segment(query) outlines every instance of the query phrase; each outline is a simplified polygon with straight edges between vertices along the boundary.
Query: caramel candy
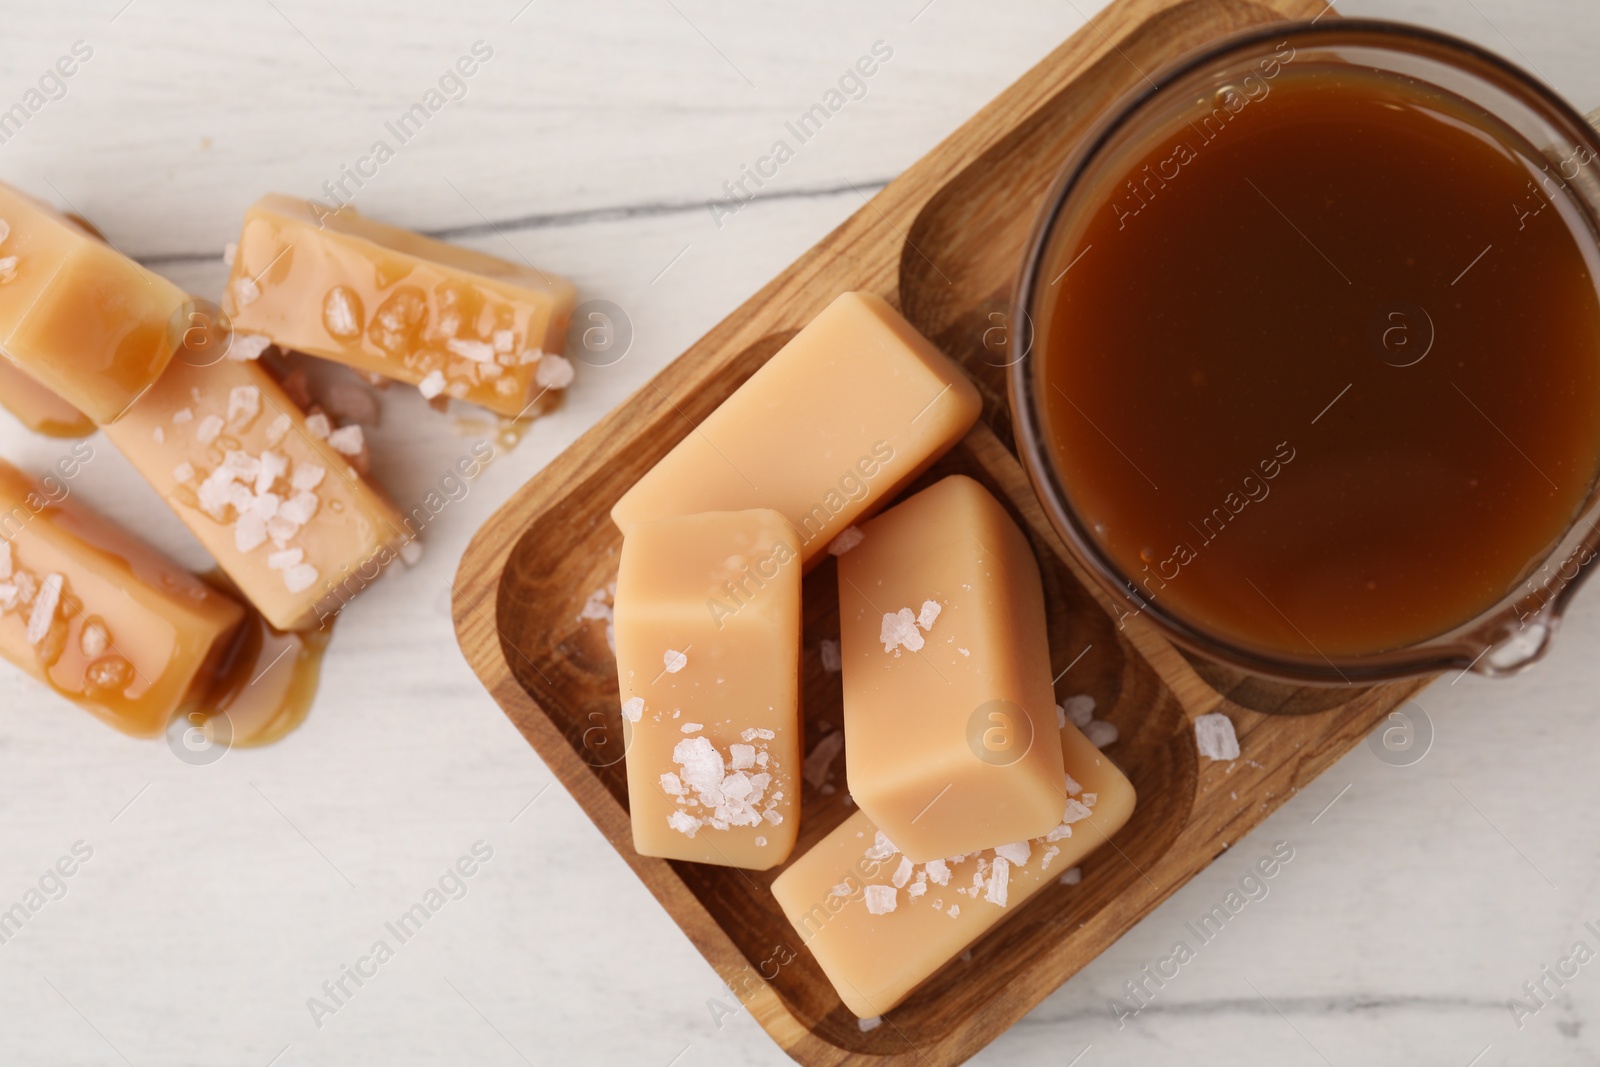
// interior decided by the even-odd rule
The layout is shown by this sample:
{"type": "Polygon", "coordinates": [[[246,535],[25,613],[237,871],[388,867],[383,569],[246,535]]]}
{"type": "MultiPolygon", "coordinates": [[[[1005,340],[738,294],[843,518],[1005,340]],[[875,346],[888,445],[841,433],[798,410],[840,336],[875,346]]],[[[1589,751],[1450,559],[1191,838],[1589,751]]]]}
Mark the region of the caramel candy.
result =
{"type": "Polygon", "coordinates": [[[1061,877],[1120,829],[1134,812],[1135,794],[1130,782],[1074,726],[1061,727],[1059,747],[1051,743],[1067,767],[1063,805],[1057,807],[1056,826],[1038,837],[972,853],[920,863],[909,858],[861,812],[856,813],[798,859],[773,882],[772,890],[785,914],[851,1011],[864,1018],[882,1015],[904,1001],[915,988],[1034,895],[1060,879],[1074,884],[1076,877],[1061,877]]]}
{"type": "Polygon", "coordinates": [[[158,384],[116,424],[105,428],[108,437],[172,507],[246,597],[280,631],[320,626],[379,574],[408,538],[397,511],[349,462],[364,449],[359,426],[334,430],[325,415],[306,416],[257,362],[226,359],[201,368],[176,360],[158,384]]]}
{"type": "Polygon", "coordinates": [[[960,475],[945,478],[894,507],[861,528],[862,539],[838,560],[844,726],[849,788],[856,803],[909,857],[918,862],[1038,836],[1056,824],[1062,807],[1060,751],[1052,739],[1056,721],[1040,573],[1028,542],[1004,508],[976,480],[960,475]]]}
{"type": "Polygon", "coordinates": [[[36,483],[10,465],[0,461],[0,655],[120,731],[139,736],[159,735],[182,705],[203,696],[245,613],[240,605],[99,516],[68,501],[66,484],[55,479],[36,483]]]}
{"type": "Polygon", "coordinates": [[[441,395],[474,402],[506,416],[520,415],[546,390],[565,388],[574,371],[561,352],[575,299],[575,288],[563,278],[366,219],[350,207],[314,211],[302,200],[273,193],[247,210],[223,304],[237,330],[265,335],[277,344],[415,385],[430,399],[441,395]]]}
{"type": "Polygon", "coordinates": [[[781,511],[798,532],[805,560],[813,561],[832,539],[892,497],[968,431],[982,410],[978,392],[957,367],[882,299],[870,293],[852,292],[839,296],[632,487],[612,508],[612,519],[623,530],[646,519],[708,511],[766,507],[781,511]]]}
{"type": "Polygon", "coordinates": [[[669,518],[635,525],[624,538],[614,603],[616,654],[624,723],[630,811],[636,850],[639,854],[764,870],[785,861],[794,846],[799,821],[801,734],[798,708],[801,604],[799,547],[789,523],[774,510],[749,510],[669,518]]]}
{"type": "Polygon", "coordinates": [[[0,403],[28,429],[53,437],[82,437],[91,434],[96,428],[93,421],[10,363],[0,360],[0,403]]]}
{"type": "Polygon", "coordinates": [[[39,383],[98,423],[112,422],[155,382],[172,358],[174,346],[169,334],[176,314],[190,302],[186,294],[170,282],[136,264],[57,211],[8,186],[0,185],[0,353],[39,383]]]}

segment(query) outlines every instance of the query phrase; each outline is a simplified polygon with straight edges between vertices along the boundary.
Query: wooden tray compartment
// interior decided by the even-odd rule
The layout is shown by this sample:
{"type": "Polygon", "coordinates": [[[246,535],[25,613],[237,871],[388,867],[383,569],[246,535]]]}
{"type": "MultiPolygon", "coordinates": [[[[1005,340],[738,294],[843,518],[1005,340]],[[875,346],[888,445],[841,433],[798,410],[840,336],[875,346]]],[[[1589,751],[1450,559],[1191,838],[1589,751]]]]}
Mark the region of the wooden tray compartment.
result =
{"type": "MultiPolygon", "coordinates": [[[[453,612],[462,649],[489,691],[628,863],[779,1044],[801,1063],[960,1063],[1005,1029],[1352,746],[1422,681],[1353,689],[1309,689],[1263,683],[1180,653],[1135,619],[1124,627],[1066,554],[1012,454],[1004,387],[1007,300],[1032,220],[1061,162],[1083,133],[1121,94],[1177,56],[1236,29],[1322,11],[1320,0],[1119,0],[704,337],[515,494],[478,532],[460,564],[453,612]],[[918,484],[961,471],[991,487],[1029,535],[1044,574],[1051,648],[1059,698],[1088,692],[1122,736],[1107,752],[1133,780],[1140,802],[1131,823],[1083,864],[1082,884],[1046,888],[868,1033],[860,1032],[767,889],[775,875],[640,857],[631,846],[615,667],[600,623],[579,618],[585,599],[614,579],[620,539],[607,514],[616,499],[838,293],[849,288],[879,291],[967,369],[986,397],[984,421],[918,484]],[[1226,710],[1235,722],[1245,754],[1235,768],[1196,759],[1190,719],[1209,710],[1226,710]],[[795,956],[770,979],[771,959],[795,956]]],[[[809,742],[840,721],[840,680],[822,670],[816,644],[838,634],[835,566],[829,560],[805,578],[803,697],[809,742]]],[[[847,816],[841,756],[831,796],[806,785],[798,855],[847,816]]]]}

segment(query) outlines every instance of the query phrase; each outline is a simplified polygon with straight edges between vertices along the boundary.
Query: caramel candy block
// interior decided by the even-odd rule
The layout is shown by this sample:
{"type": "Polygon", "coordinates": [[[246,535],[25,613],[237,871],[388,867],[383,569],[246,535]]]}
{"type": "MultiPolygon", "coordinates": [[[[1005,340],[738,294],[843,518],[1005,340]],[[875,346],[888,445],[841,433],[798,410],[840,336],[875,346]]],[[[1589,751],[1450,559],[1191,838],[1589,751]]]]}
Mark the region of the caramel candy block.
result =
{"type": "Polygon", "coordinates": [[[913,859],[919,862],[1040,835],[1056,824],[1062,808],[1059,746],[1041,743],[1052,736],[1056,723],[1040,573],[1027,541],[1005,510],[983,486],[965,476],[949,476],[863,526],[861,540],[838,558],[846,773],[853,800],[913,859]]]}
{"type": "Polygon", "coordinates": [[[82,437],[93,433],[96,428],[93,421],[10,363],[0,360],[0,404],[30,430],[53,437],[82,437]]]}
{"type": "Polygon", "coordinates": [[[560,354],[575,301],[575,287],[563,278],[366,219],[349,207],[314,212],[303,200],[273,193],[247,210],[222,306],[238,331],[265,335],[281,347],[294,349],[418,386],[428,399],[443,395],[476,403],[503,415],[518,416],[547,389],[563,389],[573,378],[573,365],[560,354]]]}
{"type": "Polygon", "coordinates": [[[67,485],[54,477],[38,483],[0,461],[0,655],[119,730],[137,736],[159,735],[183,705],[204,696],[245,614],[241,606],[141,542],[67,498],[67,485]]]}
{"type": "Polygon", "coordinates": [[[394,508],[349,462],[363,447],[359,426],[333,430],[325,415],[305,416],[259,363],[226,359],[202,368],[177,360],[157,385],[116,424],[105,428],[107,435],[188,526],[239,589],[275,628],[292,631],[322,625],[396,557],[407,535],[394,508]]]}
{"type": "Polygon", "coordinates": [[[180,288],[133,262],[57,211],[10,187],[0,185],[0,352],[46,388],[100,424],[114,421],[155,382],[172,358],[175,345],[170,338],[175,315],[190,302],[180,288]]]}
{"type": "Polygon", "coordinates": [[[904,1001],[915,988],[1041,890],[1055,882],[1122,827],[1134,811],[1135,793],[1130,783],[1074,726],[1061,727],[1059,751],[1067,767],[1064,804],[1057,809],[1057,825],[1037,838],[922,863],[911,860],[862,812],[857,812],[798,859],[773,882],[772,890],[785,914],[851,1011],[864,1018],[882,1015],[904,1001]]]}
{"type": "Polygon", "coordinates": [[[778,512],[761,509],[670,518],[636,525],[624,538],[614,603],[616,654],[624,724],[630,807],[635,846],[639,854],[755,869],[771,868],[788,858],[798,831],[802,749],[798,706],[801,608],[799,547],[792,528],[778,512]]]}
{"type": "Polygon", "coordinates": [[[870,293],[850,292],[838,297],[646,474],[612,507],[612,520],[623,530],[642,520],[706,511],[772,507],[785,515],[798,532],[806,562],[812,562],[833,539],[905,486],[972,428],[982,408],[978,392],[957,367],[882,299],[870,293]]]}

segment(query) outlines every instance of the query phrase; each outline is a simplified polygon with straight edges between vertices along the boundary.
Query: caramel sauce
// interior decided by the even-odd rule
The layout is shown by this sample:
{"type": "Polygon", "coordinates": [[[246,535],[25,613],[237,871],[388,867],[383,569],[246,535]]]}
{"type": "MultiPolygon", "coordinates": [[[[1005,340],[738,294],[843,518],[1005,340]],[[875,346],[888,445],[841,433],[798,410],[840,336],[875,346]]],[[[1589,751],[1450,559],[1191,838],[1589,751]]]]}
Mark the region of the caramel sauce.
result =
{"type": "Polygon", "coordinates": [[[1101,203],[1061,262],[1044,340],[1046,425],[1064,485],[1086,532],[1139,596],[1208,633],[1269,653],[1354,656],[1409,646],[1469,622],[1526,580],[1586,505],[1600,469],[1600,315],[1593,220],[1565,184],[1560,165],[1460,100],[1389,76],[1298,62],[1233,111],[1208,98],[1149,148],[1127,154],[1095,195],[1101,203]]]}

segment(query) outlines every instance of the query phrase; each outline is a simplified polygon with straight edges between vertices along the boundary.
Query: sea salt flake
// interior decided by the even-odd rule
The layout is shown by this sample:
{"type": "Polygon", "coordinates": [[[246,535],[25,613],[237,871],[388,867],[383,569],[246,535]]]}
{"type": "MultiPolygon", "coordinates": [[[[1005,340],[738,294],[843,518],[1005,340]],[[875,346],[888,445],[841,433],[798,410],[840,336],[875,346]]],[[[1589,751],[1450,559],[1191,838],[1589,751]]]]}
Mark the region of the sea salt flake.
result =
{"type": "Polygon", "coordinates": [[[1064,786],[1069,796],[1075,796],[1082,792],[1082,786],[1068,773],[1064,775],[1064,786]]]}
{"type": "Polygon", "coordinates": [[[266,523],[267,534],[278,548],[286,548],[289,542],[298,534],[300,527],[283,516],[280,508],[280,514],[276,515],[266,523]]]}
{"type": "Polygon", "coordinates": [[[830,555],[841,556],[860,544],[865,538],[864,533],[857,527],[852,525],[840,532],[829,544],[827,550],[830,555]]]}
{"type": "Polygon", "coordinates": [[[1003,857],[997,857],[992,865],[984,894],[984,900],[1002,907],[1007,906],[1010,862],[1003,857]]]}
{"type": "Polygon", "coordinates": [[[314,492],[302,491],[294,494],[282,504],[279,513],[284,520],[302,527],[313,518],[319,507],[319,498],[314,492]]]}
{"type": "Polygon", "coordinates": [[[266,520],[253,514],[243,514],[234,522],[235,548],[242,553],[248,553],[266,542],[268,538],[266,520]]]}
{"type": "Polygon", "coordinates": [[[688,662],[686,653],[669,649],[663,654],[664,671],[669,674],[676,674],[686,666],[688,662]]]}
{"type": "Polygon", "coordinates": [[[924,864],[924,869],[929,880],[935,884],[941,886],[948,885],[951,874],[946,859],[935,859],[924,864]]]}
{"type": "Polygon", "coordinates": [[[686,734],[698,732],[703,728],[703,724],[696,722],[686,722],[681,728],[681,732],[686,734]]]}
{"type": "Polygon", "coordinates": [[[1040,868],[1041,872],[1047,871],[1053,860],[1061,851],[1058,846],[1051,844],[1047,845],[1041,857],[1041,863],[1040,868]]]}
{"type": "Polygon", "coordinates": [[[172,477],[174,481],[180,484],[184,484],[189,482],[195,477],[195,468],[188,462],[183,462],[172,469],[172,477]]]}
{"type": "Polygon", "coordinates": [[[446,383],[443,373],[439,369],[431,370],[419,383],[417,387],[420,394],[426,399],[432,399],[444,392],[446,383]]]}
{"type": "Polygon", "coordinates": [[[30,645],[38,646],[48,634],[55,620],[65,582],[64,576],[58,573],[51,573],[44,578],[35,595],[26,631],[26,639],[30,645]]]}
{"type": "Polygon", "coordinates": [[[1003,858],[1015,867],[1021,867],[1026,865],[1031,855],[1031,848],[1028,841],[1024,840],[1016,842],[995,846],[993,850],[997,856],[1003,858]]]}
{"type": "Polygon", "coordinates": [[[1104,720],[1093,720],[1084,730],[1085,737],[1098,748],[1102,749],[1116,742],[1119,736],[1118,728],[1113,724],[1104,720]]]}
{"type": "Polygon", "coordinates": [[[946,913],[952,918],[959,917],[960,912],[960,908],[958,904],[952,904],[946,913]]]}
{"type": "Polygon", "coordinates": [[[225,424],[223,419],[215,415],[208,415],[198,423],[195,433],[196,441],[202,445],[209,445],[219,436],[225,424]]]}
{"type": "Polygon", "coordinates": [[[539,387],[545,389],[565,389],[575,380],[575,369],[570,361],[561,355],[549,354],[541,357],[535,370],[534,380],[539,387]]]}
{"type": "Polygon", "coordinates": [[[364,446],[364,434],[360,425],[354,424],[331,431],[326,438],[329,446],[339,453],[349,456],[355,456],[360,454],[364,446]]]}
{"type": "Polygon", "coordinates": [[[249,362],[257,360],[272,343],[271,338],[263,334],[244,333],[233,335],[231,344],[227,350],[227,359],[238,362],[249,362]]]}
{"type": "Polygon", "coordinates": [[[1239,759],[1241,751],[1232,722],[1227,715],[1220,713],[1212,713],[1198,716],[1194,721],[1194,726],[1197,748],[1200,755],[1213,760],[1228,761],[1239,759]]]}
{"type": "Polygon", "coordinates": [[[823,639],[819,644],[819,649],[822,665],[825,671],[829,673],[839,673],[842,669],[841,643],[837,640],[829,639],[823,639]]]}
{"type": "Polygon", "coordinates": [[[319,412],[306,417],[306,431],[313,439],[327,439],[332,432],[332,425],[329,419],[325,414],[319,412]]]}
{"type": "Polygon", "coordinates": [[[1060,705],[1068,720],[1081,730],[1086,728],[1093,718],[1096,703],[1094,698],[1088,695],[1080,694],[1069,698],[1060,705]]]}
{"type": "Polygon", "coordinates": [[[19,256],[10,256],[0,257],[0,284],[7,284],[15,279],[19,262],[19,256]]]}
{"type": "Polygon", "coordinates": [[[865,888],[865,900],[867,911],[873,915],[881,915],[893,912],[897,905],[897,891],[893,886],[883,885],[870,885],[865,888]]]}
{"type": "Polygon", "coordinates": [[[918,625],[924,630],[930,630],[942,611],[941,605],[932,600],[927,600],[921,606],[917,619],[918,625]]]}
{"type": "Polygon", "coordinates": [[[925,894],[927,890],[926,882],[918,881],[912,883],[905,888],[910,899],[915,900],[919,898],[925,894]]]}
{"type": "Polygon", "coordinates": [[[1061,875],[1059,879],[1060,884],[1067,885],[1076,885],[1080,883],[1082,879],[1082,873],[1080,868],[1075,866],[1070,868],[1061,875]]]}
{"type": "Polygon", "coordinates": [[[746,728],[741,734],[741,739],[747,742],[757,739],[768,740],[773,740],[776,736],[775,732],[769,729],[761,728],[746,728]]]}
{"type": "Polygon", "coordinates": [[[1091,816],[1092,812],[1090,808],[1081,801],[1075,798],[1069,798],[1066,803],[1062,821],[1063,825],[1071,825],[1091,816]]]}
{"type": "Polygon", "coordinates": [[[463,339],[452,339],[446,342],[446,347],[452,354],[476,363],[488,363],[493,361],[495,353],[493,346],[489,343],[477,340],[463,339]]]}
{"type": "Polygon", "coordinates": [[[703,820],[690,815],[683,811],[679,810],[673,812],[668,816],[667,821],[670,828],[680,832],[691,838],[695,836],[698,830],[704,825],[703,820]]]}
{"type": "Polygon", "coordinates": [[[733,770],[743,770],[748,769],[756,765],[756,749],[751,745],[739,743],[730,744],[731,766],[733,770]]]}
{"type": "Polygon", "coordinates": [[[316,465],[302,464],[297,464],[290,479],[291,486],[296,490],[305,491],[315,489],[323,480],[326,474],[325,468],[316,465]]]}
{"type": "Polygon", "coordinates": [[[875,834],[874,842],[864,853],[865,858],[873,860],[884,860],[900,852],[899,850],[880,829],[875,834]]]}
{"type": "Polygon", "coordinates": [[[673,760],[681,767],[681,778],[700,795],[703,803],[714,803],[720,793],[725,771],[725,762],[723,756],[707,738],[700,736],[678,742],[673,751],[673,760]]]}
{"type": "Polygon", "coordinates": [[[886,652],[894,652],[897,646],[902,646],[915,653],[924,646],[924,640],[916,627],[916,618],[910,608],[903,608],[895,613],[886,613],[883,617],[879,640],[883,642],[886,652]]]}
{"type": "Polygon", "coordinates": [[[512,352],[515,344],[515,334],[513,330],[507,329],[494,330],[491,337],[494,352],[501,354],[512,352]]]}
{"type": "Polygon", "coordinates": [[[659,780],[662,791],[668,795],[677,796],[685,795],[687,791],[679,777],[674,772],[666,772],[661,775],[659,780]]]}
{"type": "Polygon", "coordinates": [[[317,581],[319,574],[316,568],[308,564],[302,563],[286,569],[283,573],[285,585],[291,593],[298,593],[310,587],[317,581]]]}
{"type": "Polygon", "coordinates": [[[1043,839],[1045,842],[1050,843],[1072,837],[1072,830],[1071,825],[1061,824],[1047,833],[1043,839]]]}
{"type": "Polygon", "coordinates": [[[292,420],[285,414],[280,413],[269,425],[265,437],[266,442],[269,447],[274,447],[281,443],[292,427],[292,420]]]}
{"type": "Polygon", "coordinates": [[[193,411],[189,408],[185,407],[175,412],[171,417],[171,422],[176,425],[185,424],[193,419],[193,411]]]}
{"type": "Polygon", "coordinates": [[[259,299],[261,292],[259,287],[255,280],[247,276],[242,276],[233,282],[233,290],[235,298],[239,306],[247,306],[259,299]]]}
{"type": "Polygon", "coordinates": [[[283,570],[303,562],[304,554],[302,548],[296,547],[283,550],[269,554],[267,558],[267,564],[270,569],[283,570]]]}
{"type": "Polygon", "coordinates": [[[822,737],[805,757],[802,774],[806,782],[817,788],[821,788],[828,782],[833,762],[844,747],[844,737],[842,731],[835,731],[822,737]]]}
{"type": "Polygon", "coordinates": [[[641,697],[634,696],[621,704],[621,711],[624,718],[631,722],[639,722],[644,711],[645,703],[641,697]]]}

